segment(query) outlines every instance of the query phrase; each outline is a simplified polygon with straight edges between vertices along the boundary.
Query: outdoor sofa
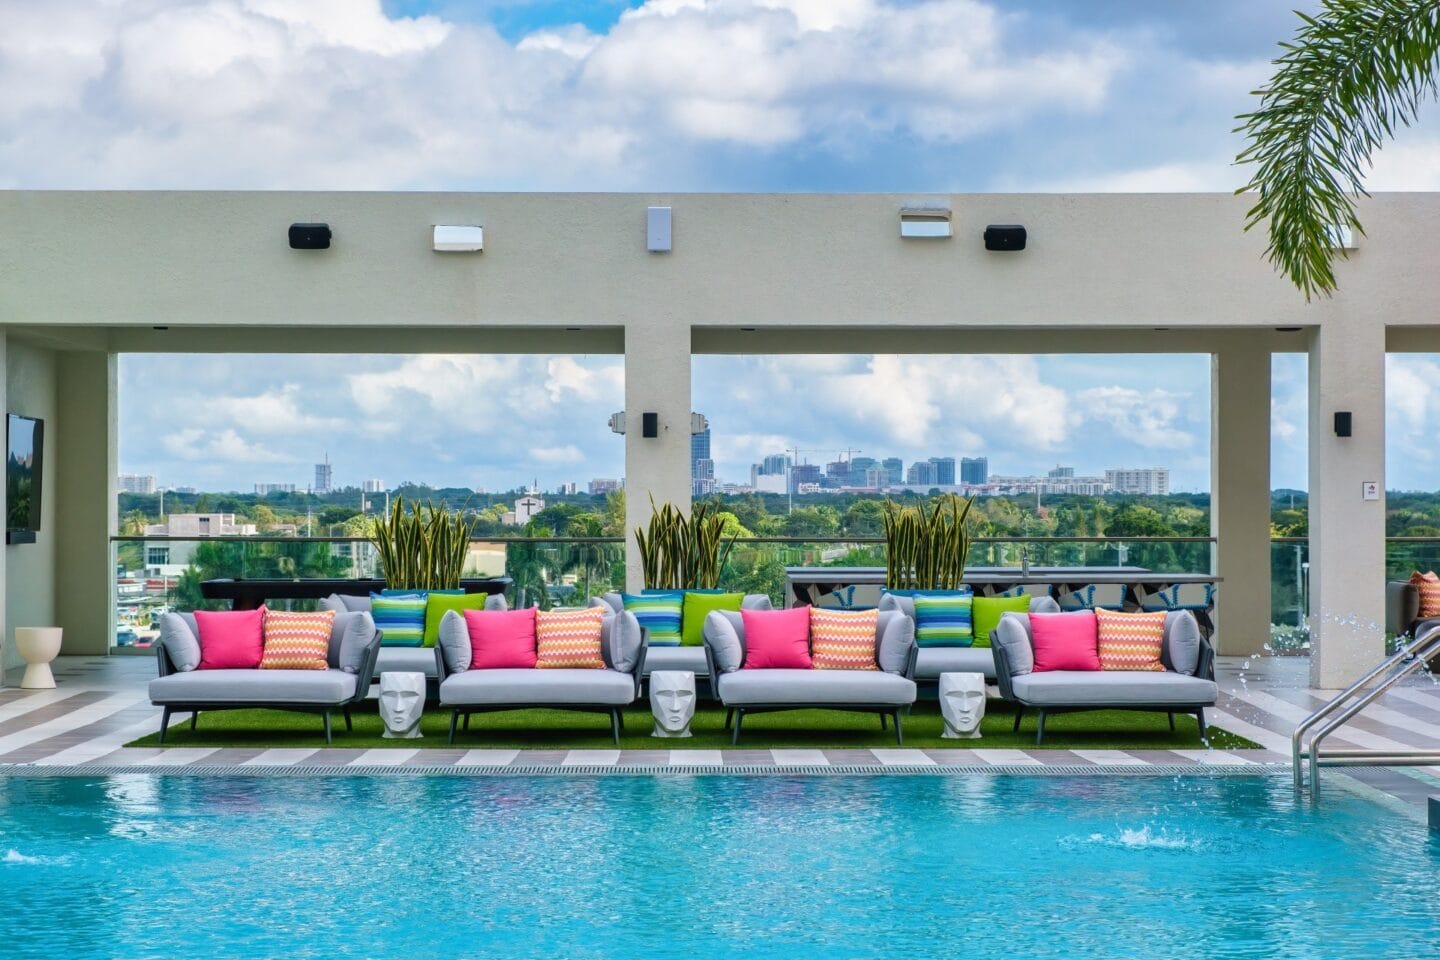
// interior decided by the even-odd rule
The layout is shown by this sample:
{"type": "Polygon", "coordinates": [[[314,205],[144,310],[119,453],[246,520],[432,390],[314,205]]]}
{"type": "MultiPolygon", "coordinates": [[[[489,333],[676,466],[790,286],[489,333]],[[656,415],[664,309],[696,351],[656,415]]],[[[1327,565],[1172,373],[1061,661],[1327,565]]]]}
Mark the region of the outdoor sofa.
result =
{"type": "Polygon", "coordinates": [[[1001,698],[1016,703],[1015,729],[1018,733],[1026,708],[1038,712],[1036,744],[1042,743],[1047,714],[1102,710],[1158,711],[1168,713],[1172,730],[1176,713],[1195,714],[1203,737],[1206,729],[1204,708],[1214,706],[1219,694],[1213,671],[1214,653],[1190,610],[1167,612],[1160,657],[1165,671],[1061,670],[1034,672],[1034,650],[1029,615],[1006,612],[991,635],[1001,698]]]}
{"type": "Polygon", "coordinates": [[[195,729],[199,712],[261,708],[321,714],[326,744],[332,743],[331,712],[341,710],[347,731],[352,729],[351,708],[365,698],[369,685],[358,681],[372,675],[382,636],[367,612],[337,614],[332,625],[326,670],[263,669],[197,669],[201,657],[196,620],[192,613],[167,613],[161,619],[157,653],[158,677],[150,682],[148,690],[152,704],[163,708],[159,740],[163,744],[171,717],[175,712],[191,713],[191,730],[195,729]]]}
{"type": "Polygon", "coordinates": [[[638,699],[646,654],[644,632],[632,612],[607,615],[602,624],[601,647],[605,669],[567,669],[513,668],[471,669],[472,648],[467,624],[458,612],[448,611],[440,623],[439,643],[430,652],[439,678],[440,707],[451,710],[448,742],[452,744],[462,718],[467,731],[471,714],[541,708],[607,713],[610,717],[612,736],[617,746],[623,721],[621,710],[638,699]]]}
{"type": "MultiPolygon", "coordinates": [[[[918,647],[914,677],[917,683],[936,686],[941,674],[951,672],[982,673],[989,682],[994,683],[997,678],[996,661],[991,648],[977,646],[961,647],[918,647]]],[[[884,593],[878,607],[881,611],[899,610],[914,622],[915,616],[913,596],[884,593]]],[[[1031,595],[1029,609],[1033,613],[1060,613],[1058,602],[1048,595],[1031,595]]]]}
{"type": "MultiPolygon", "coordinates": [[[[707,681],[711,676],[704,646],[652,646],[647,644],[647,652],[644,667],[644,677],[653,671],[688,671],[696,676],[698,690],[701,681],[707,681]]],[[[607,592],[588,601],[591,607],[602,605],[613,611],[623,611],[623,599],[621,593],[607,592]]],[[[770,597],[764,594],[745,594],[741,604],[741,609],[758,610],[772,610],[773,606],[770,597]]],[[[712,699],[718,699],[712,685],[711,693],[712,699]]]]}
{"type": "Polygon", "coordinates": [[[741,612],[715,611],[707,615],[703,630],[708,670],[717,699],[727,710],[727,728],[732,729],[732,743],[738,743],[745,714],[808,709],[840,710],[880,714],[883,729],[887,716],[893,719],[897,744],[903,744],[902,716],[916,701],[914,623],[897,610],[879,613],[874,641],[879,670],[745,669],[745,628],[741,612]]]}

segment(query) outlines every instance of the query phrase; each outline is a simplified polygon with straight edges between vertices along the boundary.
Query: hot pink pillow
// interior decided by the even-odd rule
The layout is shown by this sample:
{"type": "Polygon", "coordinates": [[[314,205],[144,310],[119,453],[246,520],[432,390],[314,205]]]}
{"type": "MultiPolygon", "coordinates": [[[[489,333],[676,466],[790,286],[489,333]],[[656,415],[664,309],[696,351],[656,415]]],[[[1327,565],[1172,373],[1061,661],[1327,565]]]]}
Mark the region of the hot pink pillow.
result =
{"type": "Polygon", "coordinates": [[[809,649],[809,633],[810,615],[808,605],[784,610],[759,611],[755,610],[740,610],[745,633],[745,658],[743,666],[747,669],[781,668],[796,669],[812,669],[812,661],[809,649]]]}
{"type": "Polygon", "coordinates": [[[265,607],[250,611],[194,611],[201,654],[197,669],[259,669],[264,650],[263,631],[265,607]]]}
{"type": "Polygon", "coordinates": [[[1035,656],[1034,672],[1065,670],[1078,671],[1098,671],[1102,669],[1098,653],[1098,627],[1094,611],[1055,613],[1033,613],[1029,615],[1035,656]]]}
{"type": "Polygon", "coordinates": [[[536,608],[525,608],[505,611],[477,610],[463,610],[471,643],[472,653],[471,669],[535,668],[537,664],[536,608]]]}

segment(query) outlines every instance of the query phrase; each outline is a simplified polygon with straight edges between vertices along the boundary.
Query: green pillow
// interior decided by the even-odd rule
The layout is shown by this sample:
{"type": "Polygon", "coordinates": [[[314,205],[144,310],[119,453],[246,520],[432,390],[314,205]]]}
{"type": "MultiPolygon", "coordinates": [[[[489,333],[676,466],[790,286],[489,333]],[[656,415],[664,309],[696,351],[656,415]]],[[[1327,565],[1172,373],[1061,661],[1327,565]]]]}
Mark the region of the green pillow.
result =
{"type": "Polygon", "coordinates": [[[468,594],[463,592],[456,594],[431,591],[427,597],[425,612],[425,625],[422,646],[433,648],[438,642],[440,623],[445,613],[451,610],[460,612],[462,617],[465,610],[483,610],[488,597],[485,593],[468,594]]]}
{"type": "Polygon", "coordinates": [[[682,609],[682,646],[703,646],[703,623],[709,613],[716,610],[739,611],[744,597],[742,593],[714,593],[698,591],[685,591],[682,609]]]}
{"type": "Polygon", "coordinates": [[[991,647],[990,634],[998,625],[1002,615],[1007,612],[1029,613],[1030,595],[1023,594],[1011,597],[975,597],[973,604],[974,647],[991,647]]]}

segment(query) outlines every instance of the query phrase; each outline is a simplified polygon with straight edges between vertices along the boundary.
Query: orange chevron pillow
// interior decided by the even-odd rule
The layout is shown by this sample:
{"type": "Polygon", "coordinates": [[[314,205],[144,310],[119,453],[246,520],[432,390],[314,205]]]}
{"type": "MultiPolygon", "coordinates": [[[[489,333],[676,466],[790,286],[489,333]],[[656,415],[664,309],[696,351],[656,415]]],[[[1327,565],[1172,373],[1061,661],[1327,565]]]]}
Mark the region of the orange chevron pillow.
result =
{"type": "Polygon", "coordinates": [[[1432,571],[1422,573],[1415,571],[1411,576],[1409,582],[1417,587],[1419,598],[1419,618],[1427,618],[1440,616],[1440,578],[1432,571]]]}
{"type": "Polygon", "coordinates": [[[602,607],[575,611],[536,611],[537,668],[606,669],[601,648],[602,625],[606,611],[602,607]]]}
{"type": "Polygon", "coordinates": [[[1161,652],[1164,636],[1166,612],[1121,612],[1095,608],[1098,627],[1098,653],[1102,671],[1140,671],[1163,672],[1165,668],[1161,660],[1161,652]]]}
{"type": "Polygon", "coordinates": [[[259,669],[324,670],[329,668],[328,653],[335,613],[331,611],[295,613],[266,609],[263,622],[263,654],[259,669]]]}
{"type": "Polygon", "coordinates": [[[878,620],[878,610],[856,611],[823,609],[812,606],[810,610],[810,629],[812,668],[819,670],[877,670],[875,634],[878,620]]]}

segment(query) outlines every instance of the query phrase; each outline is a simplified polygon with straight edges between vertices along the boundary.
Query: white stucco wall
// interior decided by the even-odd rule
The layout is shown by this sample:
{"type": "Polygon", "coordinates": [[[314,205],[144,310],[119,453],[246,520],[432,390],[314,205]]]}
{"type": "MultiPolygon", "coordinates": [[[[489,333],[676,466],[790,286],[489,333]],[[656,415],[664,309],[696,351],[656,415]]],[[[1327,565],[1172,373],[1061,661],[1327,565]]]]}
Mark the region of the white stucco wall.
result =
{"type": "Polygon", "coordinates": [[[5,667],[10,668],[22,663],[13,646],[14,627],[56,625],[56,588],[57,498],[55,494],[57,466],[53,452],[55,437],[60,429],[56,399],[56,354],[9,338],[5,358],[6,378],[5,391],[7,412],[41,418],[45,423],[41,515],[41,525],[33,544],[4,545],[5,604],[3,614],[5,634],[5,667]]]}

